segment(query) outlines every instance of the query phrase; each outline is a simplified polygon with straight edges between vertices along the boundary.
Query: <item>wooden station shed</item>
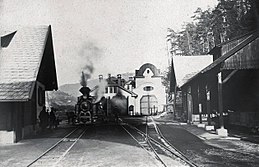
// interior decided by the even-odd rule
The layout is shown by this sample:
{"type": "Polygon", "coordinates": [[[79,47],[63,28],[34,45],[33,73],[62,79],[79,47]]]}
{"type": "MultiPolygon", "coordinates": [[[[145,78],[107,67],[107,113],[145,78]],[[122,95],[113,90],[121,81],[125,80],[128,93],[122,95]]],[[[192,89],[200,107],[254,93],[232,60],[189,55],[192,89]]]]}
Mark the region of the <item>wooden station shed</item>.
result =
{"type": "MultiPolygon", "coordinates": [[[[188,113],[205,114],[209,114],[208,121],[210,123],[210,115],[218,116],[219,126],[223,128],[223,116],[225,119],[225,125],[234,125],[251,128],[252,127],[259,126],[259,35],[257,31],[255,31],[236,38],[218,45],[209,52],[213,55],[214,61],[190,79],[181,87],[185,95],[183,98],[183,104],[188,113]],[[197,99],[195,103],[192,99],[197,99]]],[[[190,116],[188,121],[192,121],[190,116]]]]}
{"type": "MultiPolygon", "coordinates": [[[[196,114],[197,109],[192,107],[189,104],[189,113],[187,113],[187,109],[186,107],[182,105],[182,101],[181,97],[186,97],[187,99],[187,95],[185,90],[181,91],[181,89],[175,89],[177,88],[175,87],[180,88],[189,81],[189,79],[196,75],[198,73],[204,68],[213,62],[213,58],[212,55],[197,55],[195,56],[173,56],[172,59],[172,71],[174,71],[174,76],[172,72],[172,74],[171,79],[175,78],[175,81],[171,82],[170,81],[170,86],[171,92],[176,92],[175,107],[175,119],[179,119],[180,117],[184,120],[192,120],[194,121],[197,116],[196,114]],[[189,119],[186,118],[189,117],[189,119]]],[[[195,98],[191,100],[195,103],[197,102],[197,98],[195,98]]],[[[188,98],[192,98],[189,95],[188,98]]]]}
{"type": "Polygon", "coordinates": [[[1,32],[0,65],[0,139],[0,143],[11,143],[19,141],[28,135],[36,132],[37,126],[37,120],[39,113],[45,104],[45,91],[57,90],[58,89],[54,56],[51,26],[38,26],[34,27],[21,27],[10,31],[10,29],[7,31],[1,32]]]}

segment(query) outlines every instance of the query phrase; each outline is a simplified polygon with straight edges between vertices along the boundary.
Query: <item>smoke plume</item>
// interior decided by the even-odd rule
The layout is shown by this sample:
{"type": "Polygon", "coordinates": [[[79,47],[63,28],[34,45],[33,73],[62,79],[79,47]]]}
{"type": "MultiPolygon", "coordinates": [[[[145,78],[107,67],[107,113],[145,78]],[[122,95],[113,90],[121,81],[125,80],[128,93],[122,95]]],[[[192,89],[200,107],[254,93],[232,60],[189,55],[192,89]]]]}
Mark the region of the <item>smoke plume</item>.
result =
{"type": "Polygon", "coordinates": [[[97,89],[95,93],[96,99],[95,101],[98,102],[100,101],[103,96],[104,98],[105,89],[107,85],[107,81],[103,79],[103,80],[100,81],[97,89]]]}
{"type": "Polygon", "coordinates": [[[83,86],[87,86],[87,80],[90,79],[92,74],[93,74],[94,70],[94,64],[98,62],[98,60],[101,56],[103,52],[102,51],[102,50],[93,43],[91,42],[87,42],[83,44],[82,48],[79,53],[80,57],[81,70],[80,68],[81,73],[80,84],[83,86]]]}
{"type": "Polygon", "coordinates": [[[118,115],[126,115],[127,113],[127,99],[122,93],[120,90],[121,89],[119,89],[117,94],[111,99],[112,107],[115,113],[116,111],[118,115]]]}
{"type": "Polygon", "coordinates": [[[93,63],[89,64],[88,64],[84,66],[82,71],[81,78],[80,82],[81,86],[87,86],[87,80],[91,78],[91,74],[93,73],[94,69],[93,65],[91,64],[93,63]]]}

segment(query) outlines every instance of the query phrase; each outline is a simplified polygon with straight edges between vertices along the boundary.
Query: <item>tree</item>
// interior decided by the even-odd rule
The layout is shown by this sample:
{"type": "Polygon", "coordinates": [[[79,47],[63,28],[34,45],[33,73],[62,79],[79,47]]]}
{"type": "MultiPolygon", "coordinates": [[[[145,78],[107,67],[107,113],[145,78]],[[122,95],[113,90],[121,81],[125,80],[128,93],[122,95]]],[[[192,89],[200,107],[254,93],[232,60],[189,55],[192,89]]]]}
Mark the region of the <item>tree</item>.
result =
{"type": "Polygon", "coordinates": [[[198,48],[197,53],[200,54],[204,54],[208,53],[211,48],[215,45],[213,33],[211,24],[211,20],[213,16],[212,13],[212,9],[210,8],[204,11],[203,11],[199,8],[193,13],[196,15],[192,16],[193,20],[197,22],[196,25],[196,35],[194,39],[200,43],[198,43],[198,48]]]}
{"type": "Polygon", "coordinates": [[[216,45],[244,34],[252,31],[256,29],[256,19],[255,12],[253,7],[252,0],[219,0],[218,5],[214,9],[210,8],[203,11],[199,7],[194,13],[193,22],[186,24],[181,32],[175,33],[170,37],[174,38],[171,50],[177,50],[176,55],[201,55],[206,54],[216,45]]]}
{"type": "Polygon", "coordinates": [[[166,89],[166,93],[169,94],[170,94],[170,87],[171,73],[171,66],[168,67],[168,68],[164,73],[162,77],[162,83],[165,87],[166,89]]]}

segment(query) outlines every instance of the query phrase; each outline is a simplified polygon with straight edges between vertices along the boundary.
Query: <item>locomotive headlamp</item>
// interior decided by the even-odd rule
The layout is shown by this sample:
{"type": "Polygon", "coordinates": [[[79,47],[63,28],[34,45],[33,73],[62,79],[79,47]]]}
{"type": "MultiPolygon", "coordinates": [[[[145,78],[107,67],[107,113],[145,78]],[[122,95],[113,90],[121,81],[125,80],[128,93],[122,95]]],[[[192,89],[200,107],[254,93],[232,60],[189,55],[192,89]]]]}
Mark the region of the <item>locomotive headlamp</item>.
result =
{"type": "Polygon", "coordinates": [[[90,105],[86,102],[82,102],[80,106],[80,108],[84,111],[86,111],[90,109],[90,105]]]}
{"type": "Polygon", "coordinates": [[[87,96],[83,96],[83,99],[87,99],[87,96]]]}
{"type": "Polygon", "coordinates": [[[83,111],[87,110],[87,103],[85,102],[84,101],[81,105],[81,108],[83,111]]]}

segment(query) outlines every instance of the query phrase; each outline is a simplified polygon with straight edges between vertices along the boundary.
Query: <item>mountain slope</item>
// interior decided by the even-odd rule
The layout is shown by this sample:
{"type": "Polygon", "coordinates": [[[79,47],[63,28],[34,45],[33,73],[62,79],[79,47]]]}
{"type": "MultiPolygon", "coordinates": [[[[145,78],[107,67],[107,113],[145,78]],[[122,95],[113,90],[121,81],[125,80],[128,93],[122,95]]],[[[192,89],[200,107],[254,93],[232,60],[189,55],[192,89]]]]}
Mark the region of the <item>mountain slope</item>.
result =
{"type": "Polygon", "coordinates": [[[48,92],[48,101],[50,106],[55,108],[59,108],[65,106],[72,106],[74,107],[77,102],[77,98],[66,93],[59,90],[57,91],[48,92]]]}

